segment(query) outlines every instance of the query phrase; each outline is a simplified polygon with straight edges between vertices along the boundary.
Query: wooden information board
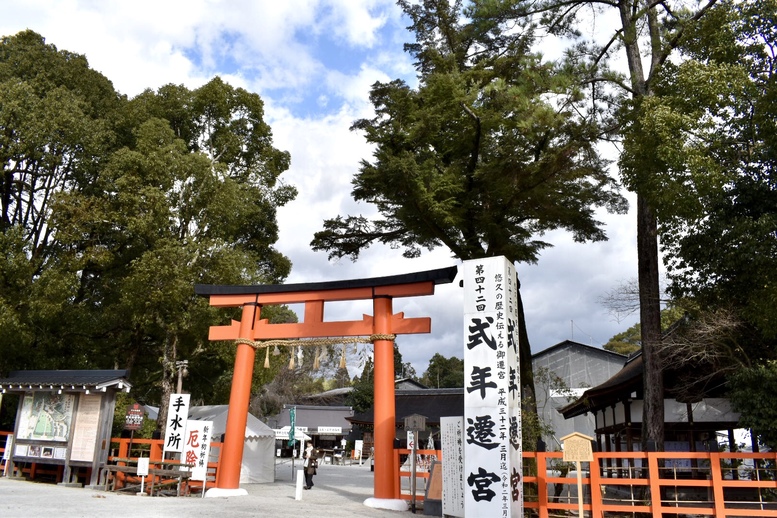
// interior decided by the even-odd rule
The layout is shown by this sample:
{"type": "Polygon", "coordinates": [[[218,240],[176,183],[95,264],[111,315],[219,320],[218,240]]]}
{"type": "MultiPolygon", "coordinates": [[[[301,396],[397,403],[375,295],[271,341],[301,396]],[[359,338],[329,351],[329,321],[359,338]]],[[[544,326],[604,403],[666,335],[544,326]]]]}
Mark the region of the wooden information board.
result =
{"type": "Polygon", "coordinates": [[[428,500],[430,499],[435,500],[442,500],[442,463],[437,461],[433,461],[430,467],[429,481],[426,490],[425,499],[428,500]]]}

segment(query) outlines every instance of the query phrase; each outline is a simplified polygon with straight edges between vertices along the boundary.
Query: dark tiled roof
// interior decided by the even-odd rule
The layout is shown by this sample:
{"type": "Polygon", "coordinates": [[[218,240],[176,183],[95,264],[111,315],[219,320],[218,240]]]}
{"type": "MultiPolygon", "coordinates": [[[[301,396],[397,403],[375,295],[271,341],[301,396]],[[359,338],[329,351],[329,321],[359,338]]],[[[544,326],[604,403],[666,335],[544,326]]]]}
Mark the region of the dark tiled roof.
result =
{"type": "Polygon", "coordinates": [[[127,381],[129,370],[30,370],[28,371],[13,371],[5,378],[0,379],[0,389],[17,390],[20,385],[22,390],[33,389],[43,387],[44,389],[52,387],[63,388],[73,387],[78,388],[100,388],[120,383],[127,387],[131,386],[127,381]]]}
{"type": "MultiPolygon", "coordinates": [[[[451,416],[462,416],[464,411],[464,388],[455,388],[451,389],[431,389],[399,391],[395,391],[395,412],[397,425],[403,425],[405,417],[416,414],[425,416],[427,424],[436,425],[440,423],[440,417],[451,416]]],[[[355,424],[374,424],[374,408],[366,412],[355,415],[347,420],[355,424]]]]}
{"type": "Polygon", "coordinates": [[[250,294],[277,293],[292,293],[301,291],[346,289],[385,286],[425,282],[432,281],[435,285],[453,282],[458,270],[457,266],[445,268],[405,274],[372,278],[295,284],[239,286],[227,285],[213,285],[195,284],[195,293],[200,296],[250,294]]]}

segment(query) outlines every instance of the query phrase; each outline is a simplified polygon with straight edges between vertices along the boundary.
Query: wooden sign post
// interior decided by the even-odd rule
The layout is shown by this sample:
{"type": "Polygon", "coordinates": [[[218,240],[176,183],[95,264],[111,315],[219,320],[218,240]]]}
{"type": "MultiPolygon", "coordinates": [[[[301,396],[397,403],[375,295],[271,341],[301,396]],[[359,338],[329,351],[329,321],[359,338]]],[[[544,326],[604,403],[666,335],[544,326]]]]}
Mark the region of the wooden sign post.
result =
{"type": "Polygon", "coordinates": [[[578,432],[573,433],[561,438],[563,453],[563,461],[568,462],[575,461],[577,477],[577,492],[579,516],[583,518],[583,498],[582,483],[581,462],[589,462],[593,461],[593,453],[592,442],[593,438],[578,432]]]}

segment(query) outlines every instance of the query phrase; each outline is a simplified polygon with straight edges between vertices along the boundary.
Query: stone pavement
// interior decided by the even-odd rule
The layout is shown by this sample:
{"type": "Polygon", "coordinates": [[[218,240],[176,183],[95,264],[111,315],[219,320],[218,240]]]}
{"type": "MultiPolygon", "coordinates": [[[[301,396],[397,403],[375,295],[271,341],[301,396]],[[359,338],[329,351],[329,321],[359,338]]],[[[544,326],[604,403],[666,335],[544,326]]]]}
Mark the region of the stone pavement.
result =
{"type": "MultiPolygon", "coordinates": [[[[276,482],[271,484],[247,484],[240,486],[248,491],[248,496],[223,498],[179,497],[144,497],[84,488],[71,488],[49,483],[39,483],[0,477],[0,518],[47,517],[90,518],[94,517],[107,518],[129,516],[141,518],[204,516],[252,517],[276,517],[301,516],[315,518],[346,517],[397,516],[410,514],[367,507],[362,503],[373,495],[373,475],[368,465],[339,466],[322,465],[314,479],[315,487],[309,491],[302,491],[302,501],[295,500],[296,487],[293,481],[291,463],[276,465],[276,482]]],[[[295,471],[301,467],[297,461],[295,471]]]]}

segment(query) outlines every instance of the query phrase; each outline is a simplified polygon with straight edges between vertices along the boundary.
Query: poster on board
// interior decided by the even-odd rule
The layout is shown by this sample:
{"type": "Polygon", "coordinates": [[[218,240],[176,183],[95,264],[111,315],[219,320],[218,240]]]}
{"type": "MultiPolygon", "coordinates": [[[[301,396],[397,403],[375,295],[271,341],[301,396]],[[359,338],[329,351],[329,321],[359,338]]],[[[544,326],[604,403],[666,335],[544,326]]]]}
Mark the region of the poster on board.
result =
{"type": "Polygon", "coordinates": [[[17,432],[17,440],[53,441],[64,442],[69,440],[76,395],[72,394],[59,394],[52,392],[26,392],[22,401],[17,432]]]}

